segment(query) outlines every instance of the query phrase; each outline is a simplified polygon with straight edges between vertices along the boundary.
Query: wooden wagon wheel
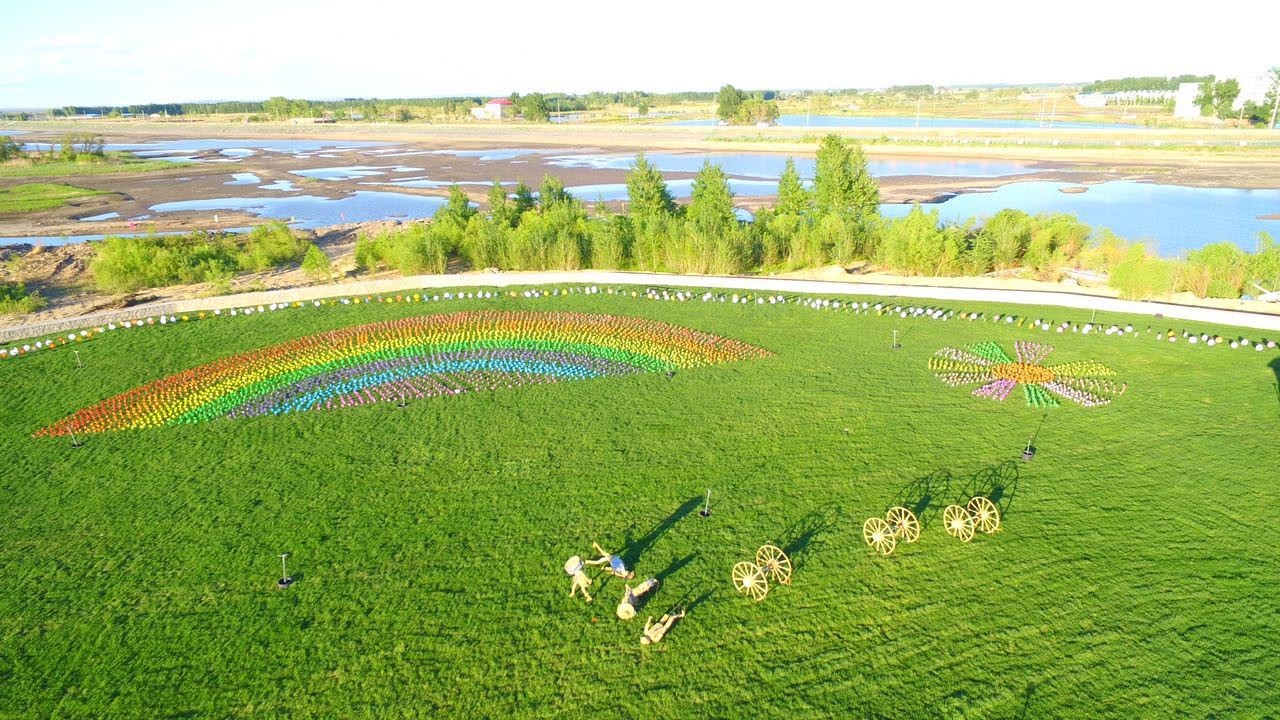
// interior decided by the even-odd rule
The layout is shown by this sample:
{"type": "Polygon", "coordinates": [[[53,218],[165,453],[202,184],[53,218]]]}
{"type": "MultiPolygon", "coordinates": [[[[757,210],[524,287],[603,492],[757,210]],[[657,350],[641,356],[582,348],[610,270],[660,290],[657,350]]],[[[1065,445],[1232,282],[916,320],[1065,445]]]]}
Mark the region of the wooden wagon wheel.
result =
{"type": "Polygon", "coordinates": [[[975,530],[988,534],[992,534],[1000,530],[1000,516],[998,507],[988,498],[984,496],[976,496],[969,501],[967,509],[974,519],[975,530]]]}
{"type": "Polygon", "coordinates": [[[782,549],[770,544],[766,544],[759,549],[756,554],[756,563],[770,580],[785,585],[789,585],[792,572],[792,564],[789,558],[782,549]]]}
{"type": "Polygon", "coordinates": [[[892,553],[896,546],[897,539],[891,527],[883,518],[873,517],[864,521],[863,532],[866,543],[882,555],[888,555],[892,553]]]}
{"type": "Polygon", "coordinates": [[[733,567],[732,574],[734,585],[738,592],[749,596],[756,601],[761,601],[768,593],[768,582],[763,570],[755,564],[750,562],[740,562],[733,567]]]}
{"type": "Polygon", "coordinates": [[[918,539],[921,530],[919,521],[913,512],[907,508],[898,506],[890,509],[886,515],[886,520],[896,537],[908,543],[913,543],[918,539]]]}
{"type": "Polygon", "coordinates": [[[968,542],[972,539],[975,529],[974,518],[966,508],[958,505],[949,505],[944,511],[943,516],[945,527],[948,534],[959,539],[963,542],[968,542]]]}

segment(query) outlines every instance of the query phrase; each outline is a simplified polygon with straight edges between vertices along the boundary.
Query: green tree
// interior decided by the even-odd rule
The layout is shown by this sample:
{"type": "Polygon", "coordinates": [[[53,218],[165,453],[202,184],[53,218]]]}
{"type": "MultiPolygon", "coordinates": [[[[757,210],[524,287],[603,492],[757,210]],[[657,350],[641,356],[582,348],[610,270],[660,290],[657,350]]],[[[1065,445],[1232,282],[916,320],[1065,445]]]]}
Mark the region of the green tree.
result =
{"type": "Polygon", "coordinates": [[[550,109],[544,95],[540,93],[531,93],[518,100],[518,107],[525,120],[529,122],[549,122],[550,118],[550,109]]]}
{"type": "Polygon", "coordinates": [[[24,154],[21,146],[9,136],[0,136],[0,162],[23,157],[24,154]]]}
{"type": "Polygon", "coordinates": [[[647,116],[650,109],[649,100],[643,96],[638,99],[636,106],[637,114],[642,117],[647,116]]]}
{"type": "Polygon", "coordinates": [[[721,120],[732,121],[737,117],[740,106],[746,98],[745,94],[731,85],[727,84],[721,87],[716,97],[717,107],[717,115],[721,120]]]}
{"type": "Polygon", "coordinates": [[[854,141],[845,140],[834,134],[829,134],[822,140],[817,153],[815,177],[814,181],[816,209],[820,212],[860,213],[879,203],[878,185],[870,174],[866,161],[859,144],[854,141]]]}
{"type": "Polygon", "coordinates": [[[1201,108],[1201,114],[1205,116],[1212,116],[1223,119],[1233,116],[1232,105],[1239,94],[1240,90],[1238,81],[1234,79],[1227,79],[1216,82],[1212,79],[1201,84],[1200,92],[1194,103],[1201,108]]]}
{"type": "Polygon", "coordinates": [[[510,201],[504,187],[496,180],[490,188],[488,195],[489,214],[493,222],[505,227],[513,227],[518,219],[513,205],[510,201]]]}
{"type": "Polygon", "coordinates": [[[653,165],[648,162],[643,153],[638,153],[633,166],[626,179],[629,203],[628,212],[634,223],[639,224],[652,220],[661,216],[674,214],[676,209],[673,198],[660,171],[653,165]]]}
{"type": "Polygon", "coordinates": [[[536,208],[536,201],[532,189],[522,180],[517,183],[514,193],[513,210],[513,222],[518,223],[521,217],[526,213],[536,208]]]}
{"type": "Polygon", "coordinates": [[[786,162],[778,184],[777,201],[775,208],[779,214],[801,215],[809,211],[812,205],[811,193],[805,188],[796,167],[793,159],[789,157],[786,162]]]}
{"type": "Polygon", "coordinates": [[[571,202],[572,198],[566,190],[563,181],[557,176],[545,174],[539,191],[539,200],[542,207],[546,208],[557,205],[571,202]]]}
{"type": "Polygon", "coordinates": [[[289,114],[290,102],[288,98],[281,96],[274,96],[263,102],[263,112],[276,120],[282,120],[287,118],[289,114]]]}
{"type": "Polygon", "coordinates": [[[314,280],[328,282],[332,280],[332,272],[331,263],[327,255],[313,244],[308,247],[301,264],[301,269],[314,280]]]}
{"type": "Polygon", "coordinates": [[[464,225],[477,211],[471,204],[465,193],[458,184],[452,184],[450,188],[450,193],[446,205],[437,213],[436,217],[447,216],[457,219],[464,225]]]}
{"type": "Polygon", "coordinates": [[[781,114],[776,102],[766,101],[752,98],[743,101],[739,106],[733,118],[734,121],[740,124],[755,124],[763,122],[775,122],[781,114]]]}
{"type": "Polygon", "coordinates": [[[737,224],[733,203],[733,195],[730,189],[727,177],[721,167],[706,160],[693,181],[691,202],[685,214],[694,231],[708,236],[717,235],[726,231],[737,224]]]}

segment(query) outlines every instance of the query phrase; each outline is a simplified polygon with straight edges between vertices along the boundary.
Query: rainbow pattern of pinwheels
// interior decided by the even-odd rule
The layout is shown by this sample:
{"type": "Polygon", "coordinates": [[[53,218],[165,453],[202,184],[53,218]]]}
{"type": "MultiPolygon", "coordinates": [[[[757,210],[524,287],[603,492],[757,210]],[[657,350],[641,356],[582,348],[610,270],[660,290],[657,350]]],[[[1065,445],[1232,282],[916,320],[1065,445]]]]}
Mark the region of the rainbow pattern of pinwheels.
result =
{"type": "Polygon", "coordinates": [[[929,362],[929,367],[940,380],[950,386],[979,385],[973,392],[973,396],[1002,401],[1006,400],[1016,386],[1021,385],[1027,404],[1032,407],[1049,408],[1060,406],[1059,398],[1071,401],[1085,407],[1095,407],[1105,405],[1124,392],[1127,386],[1114,380],[1116,373],[1105,365],[1092,361],[1080,361],[1057,365],[1043,365],[1042,361],[1053,350],[1052,346],[1023,341],[1015,342],[1015,357],[1011,357],[998,343],[989,341],[958,347],[945,347],[936,352],[929,362]]]}

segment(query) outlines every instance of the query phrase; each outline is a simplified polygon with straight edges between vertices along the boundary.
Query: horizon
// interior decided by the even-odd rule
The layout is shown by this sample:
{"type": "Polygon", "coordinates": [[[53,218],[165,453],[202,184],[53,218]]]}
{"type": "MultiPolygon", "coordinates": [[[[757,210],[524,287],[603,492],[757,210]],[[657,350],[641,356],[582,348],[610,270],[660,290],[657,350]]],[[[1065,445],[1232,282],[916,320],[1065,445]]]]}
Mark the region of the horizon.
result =
{"type": "MultiPolygon", "coordinates": [[[[0,43],[12,50],[0,60],[0,106],[15,109],[180,103],[263,100],[275,96],[305,99],[506,97],[510,92],[583,95],[590,92],[709,93],[726,84],[749,90],[793,88],[819,90],[924,85],[939,87],[1066,86],[1125,76],[1172,76],[1188,72],[1230,77],[1276,64],[1268,54],[1270,31],[1266,23],[1243,23],[1217,35],[1205,33],[1198,18],[1151,16],[1144,10],[1084,0],[1069,14],[1051,13],[1029,18],[1025,5],[1001,1],[959,11],[942,2],[926,2],[907,25],[893,8],[871,7],[835,13],[809,1],[782,13],[759,2],[742,3],[730,12],[658,0],[642,9],[600,7],[575,0],[549,14],[546,8],[499,3],[481,19],[463,7],[425,7],[397,0],[377,4],[352,22],[352,10],[331,1],[256,6],[244,0],[231,0],[216,13],[145,0],[102,6],[82,0],[54,0],[13,8],[0,32],[0,43]],[[1134,35],[1111,43],[1115,33],[1134,35]],[[838,22],[814,22],[837,15],[838,22]],[[1040,29],[1052,22],[1052,35],[1040,29]]],[[[1236,17],[1267,10],[1267,3],[1249,2],[1233,10],[1236,17]]]]}

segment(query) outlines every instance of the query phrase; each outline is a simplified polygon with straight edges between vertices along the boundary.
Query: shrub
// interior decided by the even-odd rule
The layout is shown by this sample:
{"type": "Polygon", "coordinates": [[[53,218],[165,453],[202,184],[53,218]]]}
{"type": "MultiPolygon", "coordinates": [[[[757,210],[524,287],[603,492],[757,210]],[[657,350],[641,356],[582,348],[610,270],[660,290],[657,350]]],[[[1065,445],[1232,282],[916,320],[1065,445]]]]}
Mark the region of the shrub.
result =
{"type": "Polygon", "coordinates": [[[28,291],[22,283],[0,283],[0,315],[20,315],[30,313],[44,307],[47,303],[36,291],[28,291]]]}
{"type": "Polygon", "coordinates": [[[1119,290],[1122,298],[1140,300],[1166,296],[1174,289],[1179,268],[1177,263],[1149,254],[1145,245],[1140,242],[1128,247],[1123,259],[1111,270],[1110,285],[1119,290]]]}
{"type": "Polygon", "coordinates": [[[432,223],[426,224],[417,223],[371,236],[363,235],[357,242],[355,250],[355,261],[358,269],[375,270],[385,267],[396,270],[404,275],[425,274],[441,274],[445,272],[448,260],[455,247],[450,237],[455,226],[451,223],[443,224],[432,223]]]}
{"type": "Polygon", "coordinates": [[[259,271],[296,262],[302,258],[308,245],[282,223],[268,223],[243,236],[197,232],[174,236],[109,237],[95,245],[90,268],[99,289],[108,292],[131,292],[145,288],[202,282],[226,284],[237,270],[259,271]]]}
{"type": "Polygon", "coordinates": [[[1231,243],[1223,242],[1208,245],[1188,253],[1184,275],[1184,286],[1199,298],[1209,297],[1233,299],[1239,298],[1249,270],[1249,257],[1242,249],[1231,243]]]}

